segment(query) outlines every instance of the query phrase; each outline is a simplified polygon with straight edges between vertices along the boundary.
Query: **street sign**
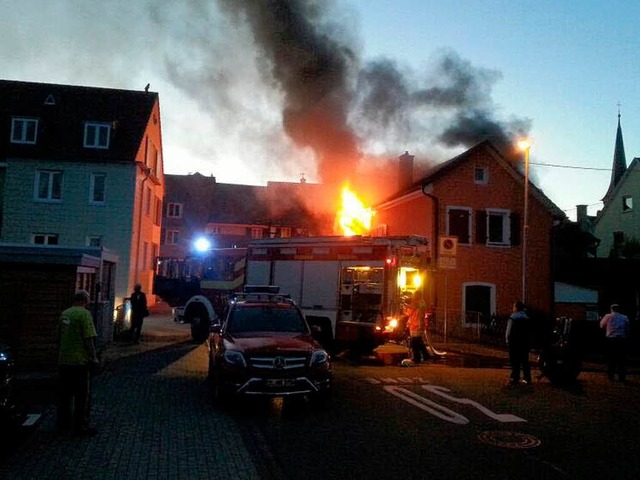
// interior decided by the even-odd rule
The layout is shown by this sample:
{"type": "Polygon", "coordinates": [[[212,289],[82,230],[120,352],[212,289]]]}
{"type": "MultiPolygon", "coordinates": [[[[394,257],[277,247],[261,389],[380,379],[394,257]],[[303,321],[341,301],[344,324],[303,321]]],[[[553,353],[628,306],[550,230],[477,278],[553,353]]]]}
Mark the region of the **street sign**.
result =
{"type": "Polygon", "coordinates": [[[457,257],[452,257],[442,256],[438,258],[438,268],[441,269],[456,269],[457,267],[457,257]]]}
{"type": "Polygon", "coordinates": [[[439,236],[439,249],[438,256],[444,256],[455,257],[457,254],[457,250],[458,238],[454,236],[439,236]]]}

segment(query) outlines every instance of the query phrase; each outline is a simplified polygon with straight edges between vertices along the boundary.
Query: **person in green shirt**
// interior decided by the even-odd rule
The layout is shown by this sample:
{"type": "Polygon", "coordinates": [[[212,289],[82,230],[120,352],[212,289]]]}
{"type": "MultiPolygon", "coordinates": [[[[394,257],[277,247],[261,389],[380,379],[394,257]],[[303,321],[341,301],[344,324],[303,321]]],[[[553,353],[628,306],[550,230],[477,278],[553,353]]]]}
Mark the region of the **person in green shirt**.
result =
{"type": "Polygon", "coordinates": [[[89,302],[89,294],[84,290],[80,290],[75,293],[72,306],[61,313],[58,328],[58,335],[59,347],[58,354],[59,386],[59,399],[57,415],[57,428],[62,433],[70,432],[75,435],[92,435],[98,432],[89,423],[90,387],[90,367],[98,362],[94,341],[97,335],[91,314],[86,307],[89,302]]]}

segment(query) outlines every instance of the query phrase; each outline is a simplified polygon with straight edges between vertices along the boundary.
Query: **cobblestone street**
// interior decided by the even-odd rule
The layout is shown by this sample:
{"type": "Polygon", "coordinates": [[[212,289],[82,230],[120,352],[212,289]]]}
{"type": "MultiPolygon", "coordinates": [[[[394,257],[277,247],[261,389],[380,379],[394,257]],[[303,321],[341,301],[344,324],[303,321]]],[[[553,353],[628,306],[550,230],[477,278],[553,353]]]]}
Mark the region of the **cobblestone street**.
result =
{"type": "Polygon", "coordinates": [[[207,401],[206,372],[206,347],[186,341],[178,344],[170,344],[111,361],[105,371],[93,380],[92,423],[100,430],[96,436],[88,438],[67,438],[59,436],[55,430],[55,410],[51,407],[45,410],[40,424],[26,442],[0,464],[0,477],[15,479],[202,479],[217,478],[252,479],[258,476],[233,420],[222,412],[214,410],[207,401]]]}

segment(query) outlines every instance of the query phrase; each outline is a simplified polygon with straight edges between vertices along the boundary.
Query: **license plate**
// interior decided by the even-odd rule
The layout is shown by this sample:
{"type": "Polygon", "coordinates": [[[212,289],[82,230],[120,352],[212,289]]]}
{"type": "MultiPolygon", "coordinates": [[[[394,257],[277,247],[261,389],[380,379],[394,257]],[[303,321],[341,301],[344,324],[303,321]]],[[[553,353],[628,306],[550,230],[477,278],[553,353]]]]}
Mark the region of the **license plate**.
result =
{"type": "Polygon", "coordinates": [[[295,385],[295,380],[291,379],[267,379],[266,382],[266,386],[269,387],[291,387],[295,385]]]}

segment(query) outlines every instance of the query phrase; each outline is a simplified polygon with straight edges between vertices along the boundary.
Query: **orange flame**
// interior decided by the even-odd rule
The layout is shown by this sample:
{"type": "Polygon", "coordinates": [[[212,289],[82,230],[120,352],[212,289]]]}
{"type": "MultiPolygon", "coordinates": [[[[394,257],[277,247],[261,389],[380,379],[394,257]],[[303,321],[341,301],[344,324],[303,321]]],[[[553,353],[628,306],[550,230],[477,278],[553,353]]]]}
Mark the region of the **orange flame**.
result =
{"type": "Polygon", "coordinates": [[[371,227],[371,222],[373,213],[371,208],[365,207],[362,202],[355,193],[350,190],[348,186],[344,186],[342,192],[342,207],[337,213],[336,220],[340,230],[344,236],[350,236],[367,234],[371,227]]]}

